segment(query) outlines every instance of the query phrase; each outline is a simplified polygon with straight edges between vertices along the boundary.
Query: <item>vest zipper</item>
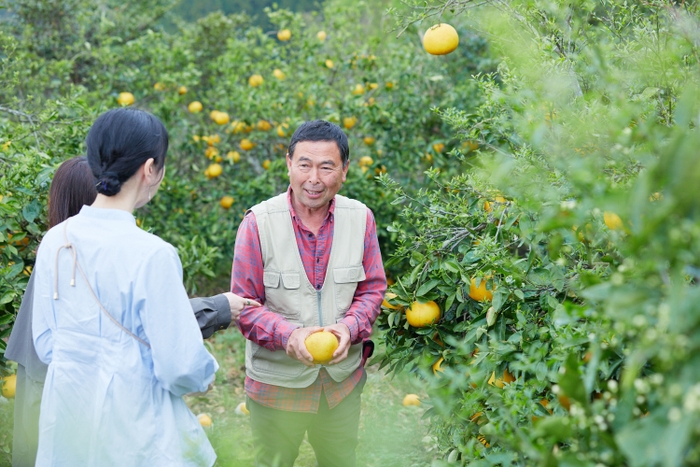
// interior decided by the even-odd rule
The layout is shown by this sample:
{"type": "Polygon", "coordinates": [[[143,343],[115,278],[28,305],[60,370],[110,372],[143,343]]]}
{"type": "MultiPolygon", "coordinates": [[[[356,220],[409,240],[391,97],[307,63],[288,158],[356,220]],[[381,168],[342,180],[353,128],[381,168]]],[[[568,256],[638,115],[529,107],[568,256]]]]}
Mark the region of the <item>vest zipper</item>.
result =
{"type": "Polygon", "coordinates": [[[324,326],[323,321],[322,308],[321,291],[317,291],[317,300],[318,310],[319,326],[322,327],[324,326]]]}

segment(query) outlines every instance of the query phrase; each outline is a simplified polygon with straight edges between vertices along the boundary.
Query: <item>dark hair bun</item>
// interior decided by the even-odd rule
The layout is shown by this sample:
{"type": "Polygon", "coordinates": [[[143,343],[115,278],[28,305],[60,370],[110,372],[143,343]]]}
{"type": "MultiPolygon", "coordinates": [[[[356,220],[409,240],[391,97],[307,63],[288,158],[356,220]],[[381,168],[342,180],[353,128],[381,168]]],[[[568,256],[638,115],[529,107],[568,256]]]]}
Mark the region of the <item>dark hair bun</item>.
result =
{"type": "Polygon", "coordinates": [[[121,186],[121,182],[119,179],[117,174],[112,172],[105,172],[98,177],[96,185],[97,192],[104,195],[109,196],[115,195],[120,192],[121,186]]]}

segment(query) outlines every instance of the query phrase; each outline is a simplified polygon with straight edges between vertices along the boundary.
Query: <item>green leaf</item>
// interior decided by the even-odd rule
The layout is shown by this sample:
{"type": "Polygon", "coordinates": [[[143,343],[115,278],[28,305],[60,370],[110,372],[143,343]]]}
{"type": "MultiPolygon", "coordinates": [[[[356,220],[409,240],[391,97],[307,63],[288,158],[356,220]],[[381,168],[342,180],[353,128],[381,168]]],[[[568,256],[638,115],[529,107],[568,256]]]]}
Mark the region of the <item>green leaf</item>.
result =
{"type": "Polygon", "coordinates": [[[496,313],[500,311],[503,304],[504,304],[505,300],[504,294],[501,290],[496,290],[493,294],[492,307],[496,313]]]}
{"type": "Polygon", "coordinates": [[[544,438],[551,442],[560,442],[568,440],[573,434],[573,430],[571,426],[571,422],[568,417],[556,416],[541,418],[535,425],[534,430],[534,436],[544,438]]]}
{"type": "Polygon", "coordinates": [[[453,273],[458,274],[460,273],[460,269],[459,265],[456,261],[452,260],[448,261],[445,261],[442,265],[445,269],[453,273]]]}
{"type": "Polygon", "coordinates": [[[456,293],[448,296],[445,302],[445,310],[449,310],[452,306],[454,302],[456,297],[456,293]]]}
{"type": "MultiPolygon", "coordinates": [[[[11,313],[8,313],[4,315],[0,315],[0,325],[4,325],[9,323],[14,320],[15,316],[15,315],[11,313]]],[[[0,337],[5,333],[3,332],[4,333],[0,333],[0,337]]]]}
{"type": "Polygon", "coordinates": [[[40,202],[36,199],[34,199],[27,205],[22,209],[22,214],[24,218],[27,222],[32,223],[37,218],[41,211],[41,206],[40,202]]]}
{"type": "Polygon", "coordinates": [[[615,438],[621,450],[625,455],[631,467],[642,467],[652,465],[662,465],[668,467],[683,465],[684,453],[690,448],[688,444],[691,434],[700,421],[695,413],[682,413],[680,420],[669,422],[668,417],[663,411],[667,412],[667,407],[662,407],[654,413],[626,424],[615,438]]]}
{"type": "Polygon", "coordinates": [[[495,323],[497,315],[497,312],[493,306],[491,306],[487,311],[486,316],[486,320],[488,328],[489,327],[493,325],[495,323]]]}
{"type": "Polygon", "coordinates": [[[588,405],[588,398],[579,368],[578,355],[572,351],[567,358],[564,367],[564,371],[559,378],[558,383],[564,394],[579,403],[584,407],[588,405]]]}
{"type": "Polygon", "coordinates": [[[8,272],[6,274],[6,279],[11,279],[17,276],[21,273],[24,268],[24,262],[20,261],[9,268],[8,272]]]}
{"type": "Polygon", "coordinates": [[[13,301],[16,295],[16,293],[12,290],[5,292],[0,299],[0,305],[3,305],[9,303],[13,301]]]}
{"type": "Polygon", "coordinates": [[[416,296],[418,297],[422,297],[423,296],[435,288],[435,287],[441,282],[435,279],[433,279],[429,281],[420,286],[416,292],[416,296]]]}

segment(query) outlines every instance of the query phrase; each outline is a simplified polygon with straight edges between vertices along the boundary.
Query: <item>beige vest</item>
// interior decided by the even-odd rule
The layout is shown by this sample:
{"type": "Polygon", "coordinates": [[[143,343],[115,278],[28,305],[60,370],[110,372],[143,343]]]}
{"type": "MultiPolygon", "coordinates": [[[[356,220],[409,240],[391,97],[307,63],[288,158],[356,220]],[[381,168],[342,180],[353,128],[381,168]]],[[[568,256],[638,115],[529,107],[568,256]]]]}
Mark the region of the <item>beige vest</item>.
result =
{"type": "MultiPolygon", "coordinates": [[[[352,303],[357,284],[366,279],[363,263],[367,208],[364,204],[340,195],[335,195],[335,209],[333,219],[333,241],[324,284],[320,290],[316,290],[306,275],[297,244],[288,203],[288,196],[286,192],[252,207],[258,227],[264,270],[265,304],[269,310],[279,314],[288,321],[303,327],[335,324],[342,319],[352,303]]],[[[271,351],[247,340],[246,351],[246,374],[254,380],[268,384],[292,388],[304,388],[312,384],[318,376],[321,365],[309,367],[288,356],[284,350],[271,351]]],[[[351,346],[347,358],[338,364],[325,366],[330,376],[337,382],[343,381],[358,368],[361,358],[361,343],[351,346]]]]}

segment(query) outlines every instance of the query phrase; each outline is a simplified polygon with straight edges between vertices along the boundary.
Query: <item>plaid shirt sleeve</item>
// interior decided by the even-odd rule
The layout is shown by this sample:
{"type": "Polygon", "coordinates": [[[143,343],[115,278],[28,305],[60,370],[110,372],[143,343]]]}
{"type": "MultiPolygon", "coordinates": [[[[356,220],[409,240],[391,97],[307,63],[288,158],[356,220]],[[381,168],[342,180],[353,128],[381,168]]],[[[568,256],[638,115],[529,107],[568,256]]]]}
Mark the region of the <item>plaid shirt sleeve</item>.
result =
{"type": "Polygon", "coordinates": [[[376,229],[376,223],[372,213],[368,208],[367,213],[367,221],[364,244],[363,266],[365,270],[366,279],[358,284],[352,303],[346,314],[340,322],[346,324],[350,330],[351,344],[357,344],[370,337],[373,325],[380,311],[380,307],[387,287],[386,278],[379,247],[376,229]]]}
{"type": "MultiPolygon", "coordinates": [[[[243,297],[251,298],[261,303],[265,303],[265,294],[263,280],[263,269],[262,256],[257,224],[253,213],[249,212],[240,224],[236,238],[232,270],[231,291],[243,297]]],[[[243,308],[239,319],[238,326],[245,338],[272,351],[279,350],[286,350],[287,343],[290,335],[297,327],[264,306],[256,307],[243,308]]]]}

